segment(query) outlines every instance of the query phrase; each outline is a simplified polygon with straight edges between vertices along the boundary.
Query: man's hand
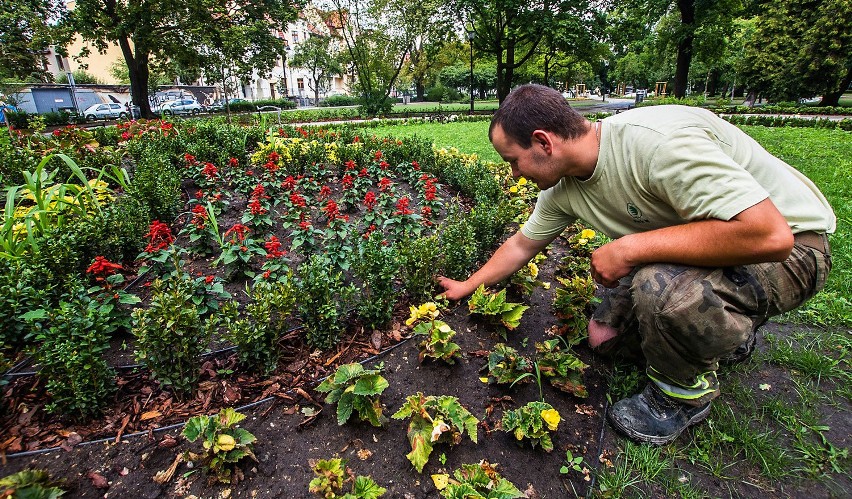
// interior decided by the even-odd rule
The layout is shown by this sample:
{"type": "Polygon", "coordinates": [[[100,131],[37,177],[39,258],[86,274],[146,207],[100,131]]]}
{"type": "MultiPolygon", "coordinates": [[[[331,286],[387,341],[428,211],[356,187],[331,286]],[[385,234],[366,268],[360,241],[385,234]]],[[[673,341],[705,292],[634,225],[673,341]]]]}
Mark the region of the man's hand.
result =
{"type": "Polygon", "coordinates": [[[594,280],[604,286],[610,288],[617,287],[619,279],[629,274],[633,269],[634,265],[627,262],[625,258],[626,252],[618,248],[621,238],[601,246],[591,254],[591,274],[594,280]]]}
{"type": "Polygon", "coordinates": [[[471,294],[474,290],[469,290],[467,285],[463,282],[454,280],[443,276],[438,276],[437,280],[439,285],[444,288],[445,291],[438,296],[453,301],[459,300],[466,297],[471,294]]]}

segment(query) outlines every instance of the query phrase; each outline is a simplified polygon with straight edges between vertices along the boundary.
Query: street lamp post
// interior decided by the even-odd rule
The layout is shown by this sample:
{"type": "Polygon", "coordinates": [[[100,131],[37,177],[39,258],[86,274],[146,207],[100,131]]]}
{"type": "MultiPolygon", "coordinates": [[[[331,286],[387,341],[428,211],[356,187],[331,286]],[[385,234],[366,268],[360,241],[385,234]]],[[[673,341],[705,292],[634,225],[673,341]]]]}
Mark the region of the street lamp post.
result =
{"type": "Polygon", "coordinates": [[[469,41],[470,49],[470,76],[469,80],[470,90],[470,109],[469,114],[472,115],[474,111],[474,93],[473,74],[474,70],[473,49],[473,42],[475,35],[475,33],[472,29],[467,32],[467,37],[469,41]]]}

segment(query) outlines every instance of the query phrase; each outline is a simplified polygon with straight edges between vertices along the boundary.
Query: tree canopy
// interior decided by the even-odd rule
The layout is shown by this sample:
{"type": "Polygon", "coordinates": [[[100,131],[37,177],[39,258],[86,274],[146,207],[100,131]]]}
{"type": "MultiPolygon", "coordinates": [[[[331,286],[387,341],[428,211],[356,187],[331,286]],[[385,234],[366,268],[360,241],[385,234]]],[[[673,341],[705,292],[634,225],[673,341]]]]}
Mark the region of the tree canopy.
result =
{"type": "Polygon", "coordinates": [[[56,24],[65,12],[64,2],[60,0],[0,0],[0,79],[50,81],[52,77],[45,69],[45,54],[52,45],[57,45],[61,49],[69,39],[70,32],[56,24]]]}

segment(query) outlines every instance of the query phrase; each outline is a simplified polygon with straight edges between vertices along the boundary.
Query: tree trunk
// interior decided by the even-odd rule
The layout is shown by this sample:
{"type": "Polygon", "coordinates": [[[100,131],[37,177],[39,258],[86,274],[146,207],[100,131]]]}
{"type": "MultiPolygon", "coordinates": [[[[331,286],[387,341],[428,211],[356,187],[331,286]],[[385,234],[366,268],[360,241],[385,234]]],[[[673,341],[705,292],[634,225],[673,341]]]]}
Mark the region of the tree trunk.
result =
{"type": "Polygon", "coordinates": [[[684,35],[679,42],[676,62],[676,66],[674,82],[674,96],[677,98],[685,98],[688,81],[688,75],[692,57],[692,47],[694,35],[695,9],[695,4],[694,0],[678,0],[677,3],[681,16],[681,22],[683,26],[684,35]]]}
{"type": "Polygon", "coordinates": [[[852,67],[847,72],[847,74],[840,84],[839,89],[833,92],[826,93],[822,98],[818,106],[839,106],[839,100],[852,81],[852,67]]]}
{"type": "Polygon", "coordinates": [[[753,107],[757,99],[757,92],[754,90],[749,90],[744,102],[743,103],[744,106],[749,107],[753,107]]]}
{"type": "Polygon", "coordinates": [[[420,79],[415,81],[416,100],[419,102],[423,102],[425,93],[425,86],[422,79],[420,79]]]}
{"type": "Polygon", "coordinates": [[[143,50],[139,46],[135,46],[136,54],[134,55],[133,50],[127,37],[121,37],[118,41],[128,67],[131,90],[131,100],[133,104],[139,108],[141,117],[149,119],[157,117],[151,110],[148,98],[149,69],[148,64],[148,53],[143,50]]]}

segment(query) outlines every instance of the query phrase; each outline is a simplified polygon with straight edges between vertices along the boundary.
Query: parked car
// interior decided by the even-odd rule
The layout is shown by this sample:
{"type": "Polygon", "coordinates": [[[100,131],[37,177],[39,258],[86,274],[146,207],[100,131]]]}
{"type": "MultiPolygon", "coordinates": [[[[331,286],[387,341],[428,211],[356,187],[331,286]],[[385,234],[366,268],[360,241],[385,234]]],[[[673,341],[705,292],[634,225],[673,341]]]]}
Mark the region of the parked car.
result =
{"type": "MultiPolygon", "coordinates": [[[[211,105],[207,106],[208,111],[214,112],[217,111],[221,111],[225,109],[225,99],[216,99],[211,105]]],[[[233,104],[248,102],[247,100],[239,98],[232,98],[227,101],[229,105],[235,105],[233,104]]]]}
{"type": "Polygon", "coordinates": [[[86,120],[91,121],[98,119],[127,119],[129,114],[126,108],[120,104],[114,103],[104,103],[100,104],[95,104],[85,109],[82,113],[86,120]]]}
{"type": "Polygon", "coordinates": [[[160,108],[160,112],[164,116],[179,114],[190,114],[194,115],[203,111],[204,109],[195,99],[176,99],[178,100],[168,101],[162,104],[160,108]]]}

